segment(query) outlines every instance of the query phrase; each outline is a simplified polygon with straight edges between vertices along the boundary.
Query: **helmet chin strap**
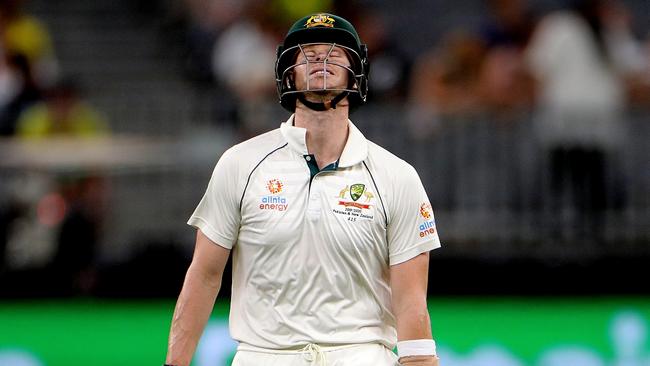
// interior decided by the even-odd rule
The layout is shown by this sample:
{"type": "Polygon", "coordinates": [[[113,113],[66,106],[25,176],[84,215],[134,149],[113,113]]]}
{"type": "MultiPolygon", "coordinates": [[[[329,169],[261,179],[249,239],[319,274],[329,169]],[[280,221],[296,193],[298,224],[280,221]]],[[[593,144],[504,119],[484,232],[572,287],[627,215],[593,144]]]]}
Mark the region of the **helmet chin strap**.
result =
{"type": "Polygon", "coordinates": [[[306,99],[304,93],[299,93],[298,98],[301,102],[310,109],[317,111],[325,111],[329,109],[336,109],[336,105],[342,100],[350,94],[346,91],[339,94],[330,101],[325,103],[321,102],[312,102],[306,99]]]}

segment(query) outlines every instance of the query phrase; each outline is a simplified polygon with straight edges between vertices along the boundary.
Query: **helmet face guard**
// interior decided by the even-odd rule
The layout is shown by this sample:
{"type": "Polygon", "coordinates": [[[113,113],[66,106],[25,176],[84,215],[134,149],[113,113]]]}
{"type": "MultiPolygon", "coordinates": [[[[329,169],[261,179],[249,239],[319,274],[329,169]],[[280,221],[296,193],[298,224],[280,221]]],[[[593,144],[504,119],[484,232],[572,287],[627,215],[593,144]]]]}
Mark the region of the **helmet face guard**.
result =
{"type": "Polygon", "coordinates": [[[306,17],[296,22],[287,35],[283,44],[278,47],[275,69],[276,85],[281,105],[291,112],[295,112],[296,100],[300,100],[310,108],[317,110],[326,110],[325,103],[315,103],[306,101],[305,94],[309,93],[322,94],[338,94],[328,104],[334,109],[339,101],[347,97],[352,110],[364,103],[367,97],[369,68],[366,45],[361,43],[352,25],[344,19],[334,15],[326,14],[320,14],[306,17]],[[348,85],[344,87],[328,85],[327,72],[323,75],[323,82],[322,87],[312,88],[309,81],[311,72],[317,69],[323,70],[334,67],[346,72],[348,76],[348,85]],[[305,53],[305,47],[324,44],[330,46],[327,54],[322,60],[311,60],[305,53]],[[350,66],[329,60],[330,55],[335,47],[342,49],[348,58],[350,66]],[[303,90],[297,90],[295,68],[304,65],[306,70],[303,90]],[[324,19],[329,20],[329,24],[318,23],[314,25],[313,19],[320,20],[324,19]]]}
{"type": "Polygon", "coordinates": [[[367,80],[361,55],[354,50],[348,47],[334,43],[308,43],[304,44],[299,44],[282,51],[278,58],[276,65],[276,70],[281,75],[276,74],[276,81],[279,95],[281,100],[286,99],[288,100],[293,99],[295,109],[295,98],[300,94],[304,94],[308,92],[320,94],[334,92],[345,93],[349,96],[357,95],[355,96],[365,103],[367,92],[367,80]],[[323,87],[317,88],[310,86],[310,76],[313,70],[326,70],[328,66],[337,68],[345,71],[348,75],[348,85],[342,88],[339,86],[330,86],[328,83],[328,72],[323,73],[323,87]],[[326,56],[322,60],[310,60],[305,53],[305,47],[312,45],[328,45],[329,49],[326,56]],[[346,65],[328,60],[335,47],[342,48],[350,61],[351,65],[346,65]],[[298,90],[296,86],[296,75],[293,69],[304,64],[306,68],[304,84],[306,88],[298,90]],[[277,66],[292,64],[284,69],[277,66]],[[291,61],[297,59],[301,59],[301,62],[291,61]]]}

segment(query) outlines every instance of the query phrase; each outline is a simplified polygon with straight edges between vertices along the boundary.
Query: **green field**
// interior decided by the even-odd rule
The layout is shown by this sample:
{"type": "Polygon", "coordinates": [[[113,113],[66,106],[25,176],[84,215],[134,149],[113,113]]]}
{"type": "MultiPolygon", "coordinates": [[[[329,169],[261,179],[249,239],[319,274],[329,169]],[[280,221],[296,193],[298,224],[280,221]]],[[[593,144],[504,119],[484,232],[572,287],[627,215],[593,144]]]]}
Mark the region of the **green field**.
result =
{"type": "MultiPolygon", "coordinates": [[[[516,365],[547,366],[573,366],[614,365],[621,359],[645,365],[650,361],[650,340],[647,334],[650,321],[650,298],[518,299],[445,299],[430,299],[430,311],[433,328],[445,366],[501,366],[516,365]]],[[[0,366],[159,365],[164,361],[167,333],[174,304],[170,301],[6,301],[0,304],[0,366]]],[[[228,363],[232,356],[232,342],[226,339],[227,304],[219,303],[215,309],[211,322],[201,344],[194,364],[198,366],[216,366],[228,363]]]]}

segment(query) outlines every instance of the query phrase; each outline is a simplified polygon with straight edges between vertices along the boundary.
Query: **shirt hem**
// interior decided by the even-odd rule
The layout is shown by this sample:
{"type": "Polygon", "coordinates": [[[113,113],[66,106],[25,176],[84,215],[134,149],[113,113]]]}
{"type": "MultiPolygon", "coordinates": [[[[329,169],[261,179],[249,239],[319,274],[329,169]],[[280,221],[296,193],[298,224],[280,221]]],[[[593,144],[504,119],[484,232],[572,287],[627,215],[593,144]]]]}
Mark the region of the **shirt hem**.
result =
{"type": "Polygon", "coordinates": [[[423,242],[408,250],[391,256],[389,258],[389,262],[390,266],[402,263],[411,259],[422,253],[430,251],[441,247],[440,241],[436,238],[423,242]]]}

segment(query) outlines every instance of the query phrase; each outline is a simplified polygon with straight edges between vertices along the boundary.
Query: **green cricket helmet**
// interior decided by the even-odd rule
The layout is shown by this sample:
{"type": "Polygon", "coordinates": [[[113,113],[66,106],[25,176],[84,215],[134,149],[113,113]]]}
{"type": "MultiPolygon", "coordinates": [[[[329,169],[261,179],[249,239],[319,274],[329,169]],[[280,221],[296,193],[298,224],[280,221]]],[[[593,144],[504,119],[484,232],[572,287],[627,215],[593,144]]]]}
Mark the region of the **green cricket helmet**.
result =
{"type": "Polygon", "coordinates": [[[297,21],[289,30],[282,44],[278,45],[275,72],[277,89],[281,105],[290,112],[295,112],[297,98],[310,109],[321,111],[335,107],[338,102],[348,96],[351,110],[366,102],[367,97],[369,69],[367,46],[362,43],[352,24],[343,18],[332,14],[320,13],[307,16],[297,21]],[[346,88],[331,89],[327,87],[326,82],[322,89],[316,89],[296,90],[293,69],[304,64],[308,65],[313,64],[331,65],[347,69],[349,82],[346,88]],[[350,66],[329,62],[327,57],[322,61],[308,61],[306,56],[304,61],[296,63],[297,55],[304,52],[303,46],[310,44],[331,44],[330,53],[334,46],[342,48],[346,53],[351,64],[350,66]],[[341,92],[331,100],[327,106],[323,103],[316,103],[306,100],[304,92],[326,92],[334,91],[341,92]]]}

